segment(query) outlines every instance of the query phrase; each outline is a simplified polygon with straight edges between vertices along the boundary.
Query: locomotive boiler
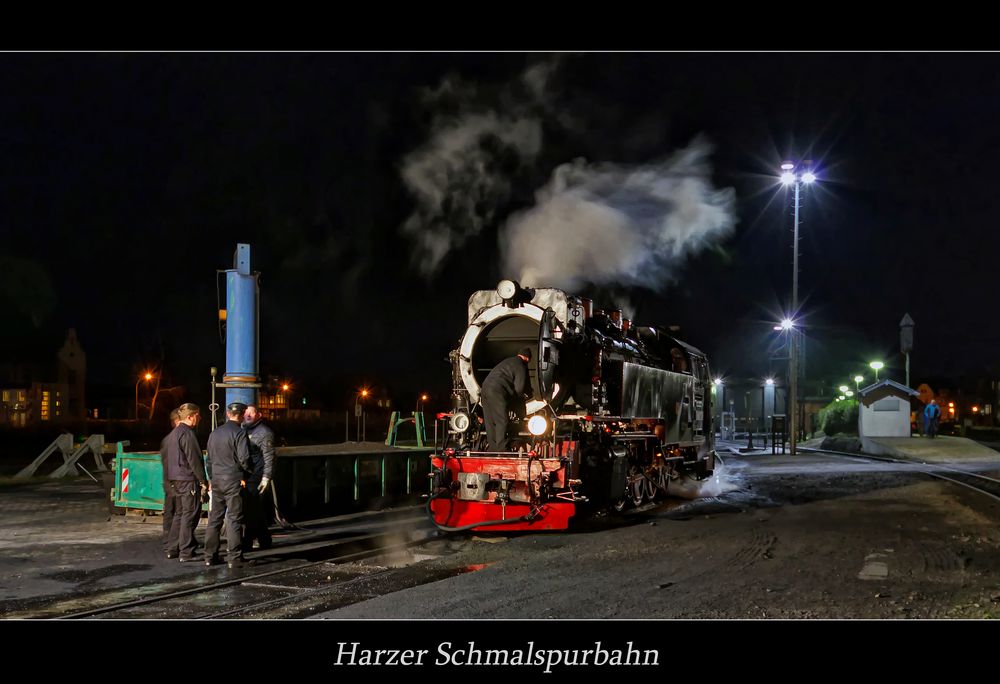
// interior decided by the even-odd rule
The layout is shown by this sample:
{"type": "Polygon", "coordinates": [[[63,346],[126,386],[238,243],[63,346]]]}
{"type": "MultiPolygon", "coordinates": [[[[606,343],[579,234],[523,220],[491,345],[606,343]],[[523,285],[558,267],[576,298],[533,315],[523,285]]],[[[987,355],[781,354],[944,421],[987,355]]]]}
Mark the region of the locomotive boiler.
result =
{"type": "Polygon", "coordinates": [[[449,422],[445,440],[432,457],[432,487],[427,509],[436,525],[443,530],[563,530],[583,506],[620,512],[665,495],[670,481],[682,476],[707,477],[714,467],[709,364],[706,355],[660,328],[634,325],[617,310],[594,310],[592,301],[554,288],[524,288],[512,280],[502,280],[495,290],[479,290],[468,299],[468,327],[458,347],[450,353],[453,381],[451,412],[440,416],[449,422]],[[511,452],[488,452],[479,388],[495,365],[528,344],[537,350],[528,366],[532,394],[524,419],[511,421],[511,452]]]}

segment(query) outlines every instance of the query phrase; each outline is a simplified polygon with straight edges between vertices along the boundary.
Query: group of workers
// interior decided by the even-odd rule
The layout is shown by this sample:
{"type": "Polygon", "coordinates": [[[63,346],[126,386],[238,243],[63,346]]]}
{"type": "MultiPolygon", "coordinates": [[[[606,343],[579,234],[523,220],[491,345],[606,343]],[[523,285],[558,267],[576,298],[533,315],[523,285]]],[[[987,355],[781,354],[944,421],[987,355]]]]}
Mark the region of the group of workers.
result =
{"type": "MultiPolygon", "coordinates": [[[[161,443],[164,497],[163,541],[166,558],[183,562],[202,561],[209,566],[220,564],[221,536],[226,540],[226,562],[229,568],[239,567],[245,562],[243,552],[256,544],[263,549],[271,546],[269,527],[274,513],[269,486],[273,477],[275,455],[274,432],[263,422],[257,406],[234,402],[226,407],[226,421],[209,435],[206,462],[195,432],[201,420],[200,408],[194,403],[184,403],[170,414],[173,428],[161,443]],[[210,501],[203,556],[199,554],[195,533],[201,513],[201,504],[210,501]]],[[[533,355],[531,347],[523,347],[516,355],[497,364],[482,384],[482,400],[489,451],[507,451],[509,447],[507,433],[511,412],[523,419],[531,390],[527,365],[533,355]]]]}
{"type": "Polygon", "coordinates": [[[162,440],[160,453],[163,466],[164,508],[163,541],[167,560],[177,558],[181,562],[203,561],[208,566],[221,564],[220,550],[223,527],[226,544],[226,562],[229,568],[237,568],[245,562],[243,552],[257,544],[261,549],[271,546],[269,527],[274,512],[269,487],[273,477],[275,455],[274,432],[263,422],[257,406],[234,402],[226,407],[226,421],[212,432],[208,440],[207,461],[203,462],[201,449],[195,431],[201,419],[200,408],[194,403],[184,403],[170,414],[174,429],[162,440]],[[201,503],[210,500],[204,555],[198,554],[195,533],[201,513],[201,503]]]}

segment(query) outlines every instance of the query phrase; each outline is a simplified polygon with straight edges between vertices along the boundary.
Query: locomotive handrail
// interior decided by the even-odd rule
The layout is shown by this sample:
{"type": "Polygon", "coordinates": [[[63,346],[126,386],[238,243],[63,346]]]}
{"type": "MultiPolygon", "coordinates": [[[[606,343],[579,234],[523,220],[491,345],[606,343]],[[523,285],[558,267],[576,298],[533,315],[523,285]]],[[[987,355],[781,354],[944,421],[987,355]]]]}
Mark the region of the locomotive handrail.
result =
{"type": "Polygon", "coordinates": [[[525,459],[549,460],[558,458],[560,457],[543,457],[537,454],[533,456],[527,453],[521,452],[500,452],[478,451],[458,451],[457,449],[453,455],[455,457],[464,457],[487,456],[498,458],[525,459]]]}

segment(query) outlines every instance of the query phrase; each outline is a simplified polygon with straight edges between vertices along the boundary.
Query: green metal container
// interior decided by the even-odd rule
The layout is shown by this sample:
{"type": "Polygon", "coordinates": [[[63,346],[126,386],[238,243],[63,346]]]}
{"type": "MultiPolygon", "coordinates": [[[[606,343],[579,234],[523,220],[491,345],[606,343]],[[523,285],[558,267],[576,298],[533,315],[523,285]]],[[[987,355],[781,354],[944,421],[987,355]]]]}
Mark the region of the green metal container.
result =
{"type": "MultiPolygon", "coordinates": [[[[112,493],[115,507],[158,511],[162,512],[164,500],[162,461],[159,452],[126,452],[123,447],[126,443],[118,442],[116,446],[114,488],[112,493]]],[[[204,503],[202,510],[207,512],[208,506],[204,503]]]]}

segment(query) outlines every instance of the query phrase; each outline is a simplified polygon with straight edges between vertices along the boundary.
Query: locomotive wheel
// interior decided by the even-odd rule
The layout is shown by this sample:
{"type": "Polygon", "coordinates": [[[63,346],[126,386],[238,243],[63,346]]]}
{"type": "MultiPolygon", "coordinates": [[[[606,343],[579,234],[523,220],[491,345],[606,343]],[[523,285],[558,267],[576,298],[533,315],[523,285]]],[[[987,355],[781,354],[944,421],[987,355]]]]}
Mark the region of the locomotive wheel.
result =
{"type": "Polygon", "coordinates": [[[643,481],[645,492],[645,498],[649,501],[653,501],[657,494],[658,487],[655,481],[647,476],[644,476],[643,481]]]}
{"type": "Polygon", "coordinates": [[[665,495],[668,491],[669,479],[669,471],[664,467],[658,469],[657,482],[657,486],[665,495]]]}
{"type": "Polygon", "coordinates": [[[630,475],[630,483],[627,491],[629,500],[636,506],[641,505],[645,499],[646,487],[645,483],[646,479],[641,473],[633,471],[630,475]]]}

